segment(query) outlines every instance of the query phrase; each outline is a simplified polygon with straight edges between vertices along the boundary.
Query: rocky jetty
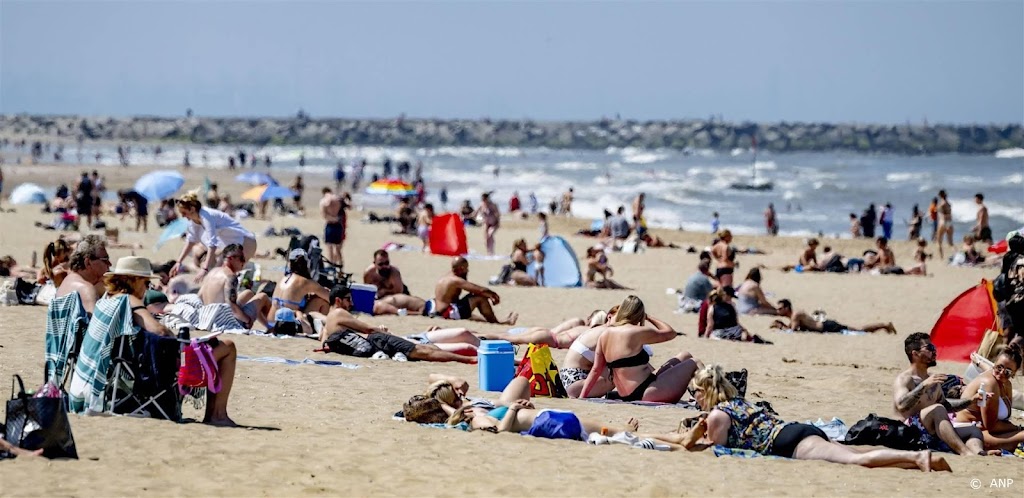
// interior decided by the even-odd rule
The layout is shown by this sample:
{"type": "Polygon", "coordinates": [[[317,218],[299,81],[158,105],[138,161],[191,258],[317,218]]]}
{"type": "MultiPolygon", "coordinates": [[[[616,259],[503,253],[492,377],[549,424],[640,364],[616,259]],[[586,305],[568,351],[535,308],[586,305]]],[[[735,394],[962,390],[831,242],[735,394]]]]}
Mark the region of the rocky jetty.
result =
{"type": "Polygon", "coordinates": [[[808,123],[731,123],[714,120],[645,121],[607,119],[589,122],[515,120],[397,119],[313,119],[301,113],[295,118],[133,117],[94,117],[27,115],[0,115],[0,135],[11,137],[53,137],[65,140],[146,141],[175,141],[208,144],[382,145],[419,147],[442,146],[503,146],[597,149],[617,147],[730,150],[749,147],[755,135],[759,148],[778,152],[801,151],[846,151],[911,154],[957,153],[988,154],[1004,148],[1024,147],[1024,128],[1019,124],[997,125],[887,125],[808,123]]]}

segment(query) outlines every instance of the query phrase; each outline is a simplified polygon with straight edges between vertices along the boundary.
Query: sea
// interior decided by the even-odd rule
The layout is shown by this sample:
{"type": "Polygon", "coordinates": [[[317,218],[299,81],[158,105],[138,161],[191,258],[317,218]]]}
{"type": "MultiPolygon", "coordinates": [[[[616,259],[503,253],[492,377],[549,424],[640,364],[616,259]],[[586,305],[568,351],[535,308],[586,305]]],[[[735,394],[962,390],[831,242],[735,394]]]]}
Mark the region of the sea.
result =
{"type": "MultiPolygon", "coordinates": [[[[572,186],[574,190],[573,216],[598,220],[605,209],[612,211],[624,204],[628,212],[633,198],[640,192],[646,193],[646,219],[650,226],[710,233],[713,212],[718,212],[722,227],[743,235],[764,233],[763,212],[770,203],[776,208],[781,234],[849,237],[849,213],[861,214],[872,202],[879,208],[891,202],[896,212],[895,239],[905,238],[912,208],[917,205],[924,213],[940,188],[947,191],[956,224],[957,237],[967,232],[976,217],[975,193],[984,193],[995,238],[1024,225],[1024,149],[1007,149],[992,155],[948,155],[908,156],[844,152],[756,153],[746,148],[729,151],[620,148],[585,150],[509,147],[286,146],[162,144],[159,156],[155,144],[133,143],[128,156],[129,163],[180,168],[187,151],[192,168],[187,175],[202,175],[204,168],[228,168],[228,157],[242,151],[260,158],[255,170],[267,171],[285,185],[297,174],[332,177],[337,164],[342,163],[351,186],[353,164],[365,159],[368,163],[362,188],[373,174],[381,175],[383,160],[422,162],[428,201],[440,205],[439,191],[447,189],[451,211],[468,198],[475,206],[483,192],[489,192],[504,210],[510,197],[516,192],[528,209],[532,193],[542,209],[572,186]],[[746,191],[731,189],[730,184],[750,180],[756,164],[757,179],[774,183],[771,191],[746,191]],[[262,165],[264,155],[273,161],[269,170],[262,165]],[[305,157],[305,167],[299,167],[300,157],[305,157]]],[[[70,166],[118,165],[117,145],[84,143],[64,146],[62,161],[70,166]]],[[[386,207],[393,199],[361,195],[356,203],[370,207],[386,207]]],[[[8,145],[5,157],[21,153],[8,145]]],[[[45,154],[48,160],[57,149],[51,148],[45,154]]],[[[926,220],[924,235],[932,233],[926,220]]]]}

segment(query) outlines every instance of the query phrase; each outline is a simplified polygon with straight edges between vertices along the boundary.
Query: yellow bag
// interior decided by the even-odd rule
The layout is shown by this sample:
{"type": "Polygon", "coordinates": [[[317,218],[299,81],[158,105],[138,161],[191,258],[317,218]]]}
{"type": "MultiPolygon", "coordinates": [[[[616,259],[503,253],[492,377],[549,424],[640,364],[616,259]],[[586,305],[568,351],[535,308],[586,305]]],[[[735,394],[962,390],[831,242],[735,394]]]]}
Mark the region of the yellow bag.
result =
{"type": "Polygon", "coordinates": [[[522,376],[530,379],[531,396],[567,398],[567,394],[558,376],[558,369],[553,361],[549,347],[545,345],[537,345],[530,343],[520,365],[520,369],[516,376],[522,376]]]}

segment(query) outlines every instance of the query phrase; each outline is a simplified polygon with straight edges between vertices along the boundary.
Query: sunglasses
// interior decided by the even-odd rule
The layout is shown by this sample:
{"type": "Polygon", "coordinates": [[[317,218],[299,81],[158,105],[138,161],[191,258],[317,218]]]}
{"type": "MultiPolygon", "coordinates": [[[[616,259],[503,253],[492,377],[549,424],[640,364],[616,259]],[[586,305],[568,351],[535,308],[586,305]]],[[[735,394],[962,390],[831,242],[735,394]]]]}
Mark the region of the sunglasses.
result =
{"type": "Polygon", "coordinates": [[[704,392],[706,391],[702,388],[698,387],[693,387],[688,389],[689,394],[693,397],[695,397],[697,392],[705,393],[704,392]]]}
{"type": "Polygon", "coordinates": [[[929,344],[927,345],[922,347],[922,350],[928,351],[933,353],[937,352],[937,347],[933,344],[929,344]]]}
{"type": "Polygon", "coordinates": [[[992,367],[994,373],[1000,373],[1005,374],[1012,377],[1015,372],[1011,369],[1001,364],[997,364],[992,367]]]}
{"type": "Polygon", "coordinates": [[[92,258],[92,260],[97,261],[101,261],[109,265],[111,264],[111,260],[108,255],[105,257],[98,257],[92,258]]]}

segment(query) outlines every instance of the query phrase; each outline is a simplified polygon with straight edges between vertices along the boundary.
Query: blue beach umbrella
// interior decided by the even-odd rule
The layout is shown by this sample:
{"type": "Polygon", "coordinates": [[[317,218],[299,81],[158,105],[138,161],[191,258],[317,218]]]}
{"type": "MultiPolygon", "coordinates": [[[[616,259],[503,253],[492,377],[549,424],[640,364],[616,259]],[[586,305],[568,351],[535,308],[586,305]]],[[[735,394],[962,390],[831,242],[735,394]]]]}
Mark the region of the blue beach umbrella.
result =
{"type": "Polygon", "coordinates": [[[156,244],[155,249],[158,249],[168,241],[181,237],[188,229],[190,222],[184,218],[178,218],[167,224],[156,244]]]}
{"type": "Polygon", "coordinates": [[[263,185],[251,189],[245,192],[240,196],[244,199],[251,200],[260,202],[274,200],[274,199],[291,198],[295,196],[295,192],[289,188],[276,185],[263,185]]]}
{"type": "Polygon", "coordinates": [[[246,172],[236,176],[234,180],[253,185],[278,185],[277,181],[268,174],[260,172],[246,172]]]}
{"type": "Polygon", "coordinates": [[[42,188],[35,184],[29,183],[24,183],[15,188],[10,194],[9,199],[12,204],[45,204],[48,200],[45,192],[42,188]]]}
{"type": "Polygon", "coordinates": [[[179,172],[168,170],[162,170],[149,173],[139,178],[133,189],[151,202],[158,202],[173,195],[184,185],[185,179],[179,172]]]}

